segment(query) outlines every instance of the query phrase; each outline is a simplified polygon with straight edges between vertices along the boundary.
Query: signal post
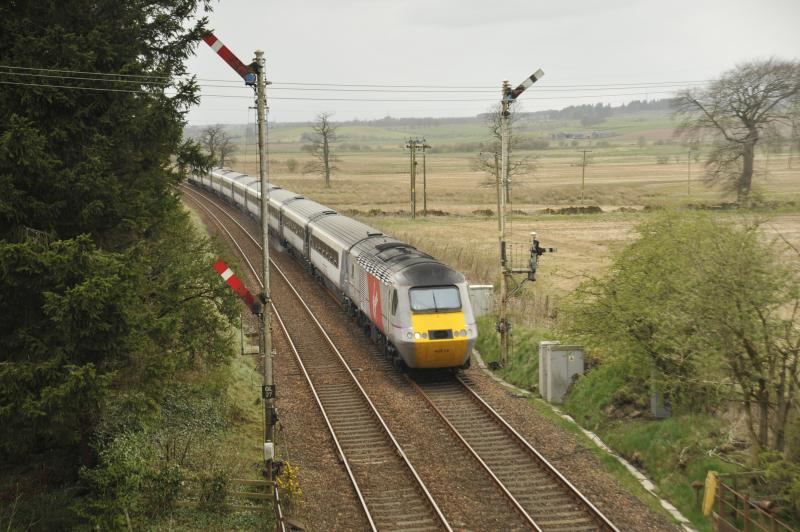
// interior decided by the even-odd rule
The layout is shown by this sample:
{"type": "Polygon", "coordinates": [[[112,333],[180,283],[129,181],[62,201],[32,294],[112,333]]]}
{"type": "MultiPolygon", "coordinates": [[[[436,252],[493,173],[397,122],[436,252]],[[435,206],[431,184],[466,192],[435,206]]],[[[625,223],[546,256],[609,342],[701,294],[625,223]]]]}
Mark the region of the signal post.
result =
{"type": "Polygon", "coordinates": [[[513,269],[509,267],[506,251],[506,208],[508,197],[509,169],[509,143],[510,133],[509,128],[510,106],[523,92],[544,75],[541,68],[512,90],[507,79],[502,82],[501,113],[501,166],[498,178],[499,263],[501,276],[499,317],[495,327],[500,336],[500,365],[507,365],[510,328],[508,317],[508,279],[514,273],[522,273],[527,272],[531,281],[535,279],[535,269],[538,256],[545,251],[539,246],[534,233],[532,233],[531,258],[530,268],[522,269],[513,269]]]}
{"type": "Polygon", "coordinates": [[[263,289],[259,296],[260,304],[250,308],[260,317],[259,346],[259,353],[262,360],[262,398],[264,406],[264,437],[263,448],[265,464],[265,472],[268,481],[273,481],[275,448],[274,441],[274,426],[277,421],[277,412],[275,408],[276,393],[272,369],[271,300],[269,269],[268,213],[269,188],[267,174],[266,135],[266,82],[264,52],[260,50],[255,51],[255,61],[247,66],[229,49],[211,33],[202,38],[233,70],[243,78],[246,86],[255,87],[258,121],[260,194],[260,201],[262,260],[262,279],[263,289]]]}

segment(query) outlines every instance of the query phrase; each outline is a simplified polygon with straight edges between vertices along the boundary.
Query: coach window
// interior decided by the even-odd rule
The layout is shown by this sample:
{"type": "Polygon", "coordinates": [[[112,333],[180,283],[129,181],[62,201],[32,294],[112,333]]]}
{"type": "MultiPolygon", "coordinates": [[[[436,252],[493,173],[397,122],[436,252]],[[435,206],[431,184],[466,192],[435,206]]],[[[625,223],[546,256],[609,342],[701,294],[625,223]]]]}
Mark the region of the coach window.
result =
{"type": "Polygon", "coordinates": [[[392,315],[395,315],[396,313],[397,306],[398,302],[397,291],[395,288],[392,293],[391,310],[392,315]]]}

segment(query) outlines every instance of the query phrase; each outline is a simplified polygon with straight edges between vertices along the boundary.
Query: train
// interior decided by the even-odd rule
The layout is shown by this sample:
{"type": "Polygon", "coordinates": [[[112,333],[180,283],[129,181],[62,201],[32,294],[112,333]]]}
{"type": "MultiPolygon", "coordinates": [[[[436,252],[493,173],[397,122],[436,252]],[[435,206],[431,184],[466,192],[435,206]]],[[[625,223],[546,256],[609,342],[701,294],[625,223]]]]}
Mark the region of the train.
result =
{"type": "MultiPolygon", "coordinates": [[[[470,302],[468,284],[463,275],[425,253],[376,229],[298,194],[270,184],[268,203],[268,230],[272,239],[303,263],[307,270],[331,291],[344,309],[391,360],[395,367],[465,369],[470,367],[472,351],[477,338],[477,326],[470,302]]],[[[260,218],[260,182],[258,178],[223,168],[215,168],[206,174],[190,175],[189,181],[220,195],[256,218],[260,218]]]]}

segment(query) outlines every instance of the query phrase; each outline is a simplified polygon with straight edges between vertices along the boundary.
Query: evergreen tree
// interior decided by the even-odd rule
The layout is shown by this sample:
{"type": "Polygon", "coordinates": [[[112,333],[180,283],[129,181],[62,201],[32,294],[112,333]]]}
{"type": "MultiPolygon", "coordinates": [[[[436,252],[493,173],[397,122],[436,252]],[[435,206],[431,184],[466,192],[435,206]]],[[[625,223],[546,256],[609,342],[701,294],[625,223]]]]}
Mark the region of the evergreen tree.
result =
{"type": "Polygon", "coordinates": [[[174,186],[181,174],[172,171],[172,157],[176,155],[180,171],[203,158],[197,145],[182,140],[185,112],[197,99],[197,87],[183,64],[205,31],[206,20],[197,13],[210,7],[207,0],[46,0],[34,2],[11,0],[0,5],[0,186],[0,342],[0,456],[3,462],[60,447],[76,454],[72,466],[93,463],[99,443],[97,429],[109,410],[126,411],[130,418],[156,408],[164,386],[179,370],[219,362],[216,357],[229,353],[226,318],[234,315],[234,306],[211,268],[210,245],[192,236],[188,218],[180,212],[174,186]]]}

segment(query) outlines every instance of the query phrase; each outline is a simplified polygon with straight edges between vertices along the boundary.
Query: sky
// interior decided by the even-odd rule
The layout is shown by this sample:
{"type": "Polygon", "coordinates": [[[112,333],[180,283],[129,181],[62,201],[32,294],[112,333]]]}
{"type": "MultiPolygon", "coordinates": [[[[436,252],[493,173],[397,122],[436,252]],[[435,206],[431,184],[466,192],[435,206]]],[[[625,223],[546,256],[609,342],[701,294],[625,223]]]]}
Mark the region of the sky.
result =
{"type": "MultiPolygon", "coordinates": [[[[546,75],[518,98],[522,111],[558,109],[571,105],[604,103],[615,105],[632,100],[666,98],[682,87],[698,86],[743,62],[770,57],[800,60],[800,0],[617,0],[560,2],[536,0],[294,0],[223,0],[214,2],[209,24],[216,36],[247,64],[252,61],[256,49],[264,50],[267,64],[269,122],[308,122],[322,112],[331,113],[334,121],[375,119],[385,117],[447,117],[472,116],[489,110],[499,99],[501,83],[507,78],[514,87],[541,67],[546,75]]],[[[202,42],[187,65],[202,86],[202,102],[188,114],[190,125],[254,122],[252,94],[233,70],[202,42]]]]}

